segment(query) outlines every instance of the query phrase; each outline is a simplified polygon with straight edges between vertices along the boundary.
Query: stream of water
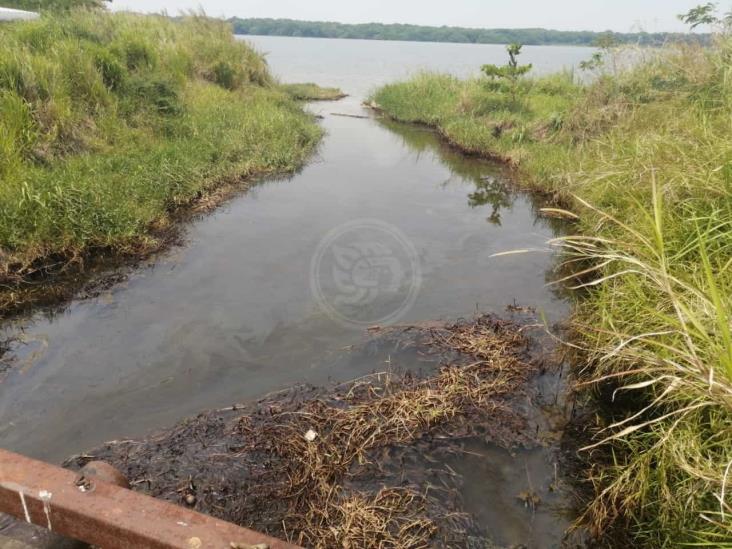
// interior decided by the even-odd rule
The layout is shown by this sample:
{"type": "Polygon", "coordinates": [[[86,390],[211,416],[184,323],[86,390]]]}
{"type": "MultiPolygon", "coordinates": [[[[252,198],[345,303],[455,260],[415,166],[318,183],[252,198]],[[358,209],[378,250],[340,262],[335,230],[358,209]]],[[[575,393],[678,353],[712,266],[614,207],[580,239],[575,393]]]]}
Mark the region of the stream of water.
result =
{"type": "MultiPolygon", "coordinates": [[[[11,367],[0,385],[0,446],[53,462],[111,439],[141,436],[203,410],[246,400],[300,382],[322,383],[353,378],[380,368],[372,356],[348,356],[348,347],[364,341],[368,325],[456,318],[480,311],[500,312],[513,303],[535,307],[554,321],[566,316],[569,306],[545,284],[553,259],[545,244],[562,226],[538,216],[533,198],[513,191],[502,168],[486,161],[465,157],[443,146],[433,132],[422,128],[344,115],[368,116],[360,104],[372,87],[422,68],[451,71],[460,76],[471,74],[483,63],[504,61],[503,47],[256,37],[250,39],[267,54],[272,68],[284,81],[307,81],[339,86],[352,96],[340,102],[311,105],[328,134],[315,158],[295,176],[264,181],[186,228],[184,244],[159,255],[96,298],[73,301],[61,309],[43,311],[3,326],[0,339],[13,339],[3,360],[11,367]],[[367,255],[380,258],[376,273],[358,263],[367,255]],[[496,252],[534,248],[535,253],[495,257],[496,252]]],[[[539,528],[526,529],[525,510],[511,490],[534,470],[537,478],[554,473],[542,450],[517,457],[496,448],[480,463],[454,464],[470,475],[465,504],[495,527],[500,543],[550,547],[558,540],[566,523],[548,512],[538,519],[539,528]]],[[[588,48],[526,47],[525,58],[541,72],[570,67],[591,54],[588,48]]]]}

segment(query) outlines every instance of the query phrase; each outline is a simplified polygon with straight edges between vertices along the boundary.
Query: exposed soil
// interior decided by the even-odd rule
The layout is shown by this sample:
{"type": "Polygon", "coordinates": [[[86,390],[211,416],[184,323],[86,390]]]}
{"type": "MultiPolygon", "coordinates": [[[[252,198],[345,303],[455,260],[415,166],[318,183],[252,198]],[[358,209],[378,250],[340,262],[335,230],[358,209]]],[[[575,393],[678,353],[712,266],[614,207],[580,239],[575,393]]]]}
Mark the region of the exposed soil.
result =
{"type": "MultiPolygon", "coordinates": [[[[142,440],[115,441],[67,461],[66,466],[78,469],[91,460],[102,459],[122,470],[136,490],[310,547],[399,547],[494,547],[490,533],[463,510],[459,489],[462,478],[446,464],[450,457],[463,453],[472,442],[480,440],[511,449],[540,445],[540,432],[521,405],[532,395],[532,381],[554,363],[542,356],[526,322],[505,321],[489,314],[460,322],[373,330],[377,336],[398,346],[411,347],[440,364],[431,371],[376,374],[326,389],[301,385],[269,396],[255,403],[205,413],[181,423],[170,430],[142,440]]],[[[534,493],[526,493],[526,506],[541,504],[534,493]]]]}

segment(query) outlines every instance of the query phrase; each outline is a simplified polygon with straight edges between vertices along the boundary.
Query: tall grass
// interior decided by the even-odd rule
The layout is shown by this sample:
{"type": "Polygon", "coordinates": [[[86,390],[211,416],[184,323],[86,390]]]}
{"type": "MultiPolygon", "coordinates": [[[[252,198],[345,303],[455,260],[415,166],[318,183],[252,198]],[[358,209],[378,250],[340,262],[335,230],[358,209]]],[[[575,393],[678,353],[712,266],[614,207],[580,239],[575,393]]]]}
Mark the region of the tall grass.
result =
{"type": "Polygon", "coordinates": [[[0,267],[0,282],[13,284],[46,265],[50,257],[63,263],[101,247],[133,253],[156,247],[156,230],[168,222],[170,211],[191,201],[227,179],[293,169],[301,164],[320,138],[318,126],[275,83],[262,56],[244,43],[234,39],[228,25],[195,15],[176,22],[164,17],[79,12],[0,26],[0,267]]]}
{"type": "Polygon", "coordinates": [[[671,46],[629,70],[605,72],[589,85],[579,85],[567,75],[524,81],[520,101],[512,104],[506,91],[479,80],[460,81],[440,75],[425,75],[378,90],[372,100],[394,118],[432,124],[451,141],[469,151],[502,158],[517,166],[529,186],[550,193],[557,202],[579,214],[576,235],[555,241],[563,249],[563,282],[578,289],[573,321],[577,336],[572,343],[581,350],[578,374],[585,386],[606,388],[608,415],[598,429],[596,441],[585,450],[595,463],[591,476],[598,495],[584,517],[600,536],[611,523],[626,526],[636,545],[652,547],[691,546],[732,547],[732,85],[732,39],[721,37],[712,47],[671,46]]]}

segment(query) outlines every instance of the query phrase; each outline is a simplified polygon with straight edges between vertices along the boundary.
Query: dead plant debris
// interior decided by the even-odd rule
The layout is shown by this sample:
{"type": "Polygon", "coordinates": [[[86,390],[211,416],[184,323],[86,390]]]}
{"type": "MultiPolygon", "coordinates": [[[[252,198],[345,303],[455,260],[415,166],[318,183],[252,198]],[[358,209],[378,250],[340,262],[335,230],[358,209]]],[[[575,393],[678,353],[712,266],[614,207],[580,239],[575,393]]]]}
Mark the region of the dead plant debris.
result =
{"type": "Polygon", "coordinates": [[[183,422],[168,431],[143,440],[111,442],[96,450],[69,460],[66,465],[76,469],[98,458],[117,466],[138,490],[302,545],[319,548],[363,548],[492,547],[489,536],[462,511],[453,472],[445,463],[445,455],[460,452],[464,441],[477,436],[511,448],[534,443],[524,417],[511,406],[539,367],[529,351],[530,341],[517,324],[486,315],[450,324],[413,326],[379,329],[379,337],[400,338],[431,356],[440,364],[432,374],[379,373],[328,389],[300,386],[269,396],[256,403],[205,413],[183,422]]]}

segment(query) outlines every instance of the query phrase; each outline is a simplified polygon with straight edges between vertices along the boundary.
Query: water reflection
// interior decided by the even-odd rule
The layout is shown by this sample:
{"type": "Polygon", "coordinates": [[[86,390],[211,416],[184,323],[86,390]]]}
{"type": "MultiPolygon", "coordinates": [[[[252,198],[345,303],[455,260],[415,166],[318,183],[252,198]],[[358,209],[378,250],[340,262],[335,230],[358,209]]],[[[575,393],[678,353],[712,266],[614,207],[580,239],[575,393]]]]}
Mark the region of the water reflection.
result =
{"type": "MultiPolygon", "coordinates": [[[[503,227],[505,212],[512,211],[518,199],[521,203],[518,207],[528,204],[532,212],[534,226],[547,226],[553,236],[563,236],[571,230],[571,226],[565,219],[543,215],[542,209],[552,204],[552,198],[536,193],[527,193],[517,191],[521,188],[515,171],[498,163],[473,156],[467,156],[440,138],[436,131],[423,125],[402,123],[385,118],[377,118],[377,123],[399,137],[401,144],[411,149],[417,163],[426,156],[434,156],[451,171],[442,184],[443,189],[453,185],[461,187],[467,182],[474,184],[474,189],[467,191],[466,196],[469,207],[478,211],[484,207],[491,208],[485,221],[496,227],[503,227]]],[[[561,256],[553,255],[546,260],[547,268],[543,271],[547,289],[557,300],[569,300],[571,296],[565,287],[553,283],[560,277],[557,273],[561,270],[561,256]]],[[[553,251],[544,240],[539,247],[545,250],[533,252],[537,255],[548,255],[553,251]]],[[[508,247],[495,251],[504,252],[522,248],[522,246],[508,247]]]]}
{"type": "Polygon", "coordinates": [[[379,124],[401,137],[402,143],[415,152],[418,159],[421,154],[428,152],[437,156],[444,165],[448,166],[451,172],[449,178],[444,181],[443,186],[448,186],[452,183],[462,184],[466,181],[470,181],[475,185],[475,189],[467,195],[468,203],[471,208],[478,208],[484,206],[491,206],[491,213],[486,219],[490,224],[501,226],[501,210],[511,208],[514,203],[515,193],[511,192],[505,183],[507,174],[501,167],[494,163],[473,158],[469,159],[462,153],[451,147],[440,143],[434,131],[428,128],[416,125],[405,124],[386,119],[380,119],[379,124]],[[486,171],[492,171],[497,172],[486,175],[486,171]]]}
{"type": "Polygon", "coordinates": [[[490,205],[492,209],[491,213],[487,219],[489,223],[500,226],[501,224],[501,208],[510,208],[512,205],[512,197],[504,183],[491,176],[485,176],[476,183],[476,190],[468,195],[468,199],[469,205],[473,208],[490,205]]]}

